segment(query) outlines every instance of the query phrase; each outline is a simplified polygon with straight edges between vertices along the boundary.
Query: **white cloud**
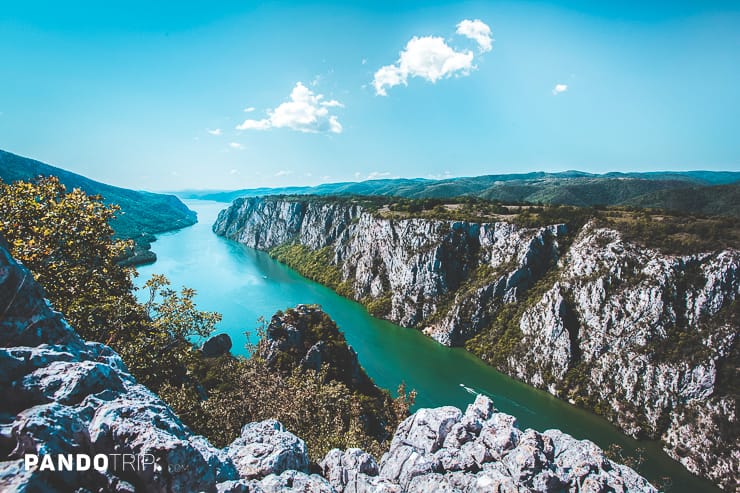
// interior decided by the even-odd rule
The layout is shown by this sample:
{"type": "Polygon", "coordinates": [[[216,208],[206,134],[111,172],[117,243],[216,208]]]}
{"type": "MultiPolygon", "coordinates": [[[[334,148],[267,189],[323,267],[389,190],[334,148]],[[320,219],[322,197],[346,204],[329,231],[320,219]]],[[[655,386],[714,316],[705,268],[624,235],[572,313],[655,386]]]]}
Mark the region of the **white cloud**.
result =
{"type": "Polygon", "coordinates": [[[440,180],[448,178],[449,178],[453,175],[448,171],[444,171],[443,173],[439,174],[429,174],[428,173],[427,178],[435,180],[440,180]]]}
{"type": "Polygon", "coordinates": [[[315,93],[298,81],[290,94],[290,100],[281,104],[273,110],[268,110],[268,117],[260,120],[248,119],[236,127],[239,130],[266,130],[272,128],[289,128],[297,131],[309,133],[329,132],[338,134],[342,132],[342,126],[339,122],[337,116],[330,114],[330,108],[343,107],[341,103],[335,100],[325,100],[323,95],[315,93]]]}
{"type": "Polygon", "coordinates": [[[232,175],[239,174],[239,171],[236,169],[231,169],[229,173],[230,174],[232,175]]]}
{"type": "Polygon", "coordinates": [[[246,107],[243,111],[247,113],[249,113],[255,111],[255,107],[253,107],[249,106],[251,107],[246,107]]]}
{"type": "Polygon", "coordinates": [[[229,142],[229,147],[233,149],[239,150],[243,150],[244,148],[245,147],[241,144],[236,142],[231,142],[230,144],[229,142]]]}
{"type": "Polygon", "coordinates": [[[257,120],[247,119],[240,125],[236,127],[239,130],[265,130],[273,127],[269,119],[257,120]]]}
{"type": "Polygon", "coordinates": [[[419,37],[414,36],[408,43],[395,64],[381,67],[374,75],[373,85],[378,95],[387,96],[386,88],[390,88],[400,84],[407,85],[408,77],[419,77],[434,83],[438,80],[455,75],[468,75],[474,67],[472,63],[474,56],[473,51],[456,51],[446,43],[443,38],[431,36],[419,37]]]}
{"type": "MultiPolygon", "coordinates": [[[[473,64],[474,54],[471,50],[458,51],[447,43],[444,38],[436,36],[414,36],[400,53],[399,59],[394,64],[383,66],[374,73],[373,85],[377,95],[387,96],[387,89],[402,84],[407,86],[409,77],[419,77],[434,83],[438,80],[454,76],[467,76],[475,68],[473,64]]],[[[456,29],[457,34],[473,40],[478,44],[480,53],[491,51],[493,40],[490,27],[479,19],[473,20],[466,19],[457,24],[456,29]]]]}
{"type": "Polygon", "coordinates": [[[566,84],[562,84],[558,83],[560,84],[556,84],[554,88],[552,89],[552,93],[553,95],[557,95],[564,92],[568,90],[568,85],[566,84]]]}
{"type": "Polygon", "coordinates": [[[390,177],[391,173],[389,172],[385,172],[373,171],[368,174],[364,175],[360,172],[355,172],[354,175],[356,179],[361,181],[379,179],[383,178],[390,177]]]}
{"type": "Polygon", "coordinates": [[[280,171],[276,172],[274,176],[279,177],[283,176],[287,176],[293,174],[293,171],[291,170],[278,170],[280,171]]]}
{"type": "Polygon", "coordinates": [[[207,133],[208,133],[215,136],[221,135],[222,132],[220,128],[215,128],[217,129],[206,129],[207,133]]]}
{"type": "Polygon", "coordinates": [[[466,19],[458,23],[456,33],[471,39],[477,42],[481,53],[487,52],[492,50],[492,44],[493,40],[490,27],[479,19],[471,20],[466,19]]]}

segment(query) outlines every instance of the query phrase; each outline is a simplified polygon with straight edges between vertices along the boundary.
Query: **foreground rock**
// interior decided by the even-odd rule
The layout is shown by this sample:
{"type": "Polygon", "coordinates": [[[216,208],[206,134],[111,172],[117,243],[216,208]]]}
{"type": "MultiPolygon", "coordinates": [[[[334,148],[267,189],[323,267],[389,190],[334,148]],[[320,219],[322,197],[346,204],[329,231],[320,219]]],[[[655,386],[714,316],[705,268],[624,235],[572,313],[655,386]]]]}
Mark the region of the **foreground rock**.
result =
{"type": "Polygon", "coordinates": [[[212,229],[218,234],[255,248],[266,249],[296,242],[311,251],[322,251],[340,280],[341,293],[386,310],[377,314],[407,327],[415,327],[444,345],[465,345],[479,357],[509,375],[603,415],[630,436],[662,440],[665,451],[692,472],[708,478],[729,491],[740,490],[740,419],[736,383],[740,378],[740,251],[736,248],[683,255],[670,255],[623,240],[619,232],[590,222],[576,232],[561,224],[527,228],[504,222],[484,223],[422,219],[385,219],[353,202],[303,197],[299,199],[267,198],[238,199],[220,214],[212,229]]]}
{"type": "Polygon", "coordinates": [[[516,427],[516,418],[496,411],[490,399],[480,395],[464,414],[454,406],[420,410],[401,423],[393,439],[389,452],[384,455],[379,465],[367,454],[357,449],[331,451],[321,463],[323,474],[338,492],[377,491],[406,491],[410,492],[529,491],[555,492],[566,491],[597,492],[609,491],[622,492],[632,491],[653,492],[658,491],[630,468],[617,464],[605,457],[604,452],[591,442],[578,440],[557,430],[540,433],[530,429],[523,431],[516,427]]]}
{"type": "Polygon", "coordinates": [[[34,492],[101,491],[307,492],[494,491],[575,491],[656,491],[630,468],[613,463],[594,445],[553,430],[541,434],[531,430],[519,431],[514,417],[495,412],[491,401],[481,396],[463,415],[457,408],[423,409],[403,421],[380,465],[368,454],[358,449],[332,450],[321,463],[322,475],[310,474],[305,443],[273,420],[245,425],[239,438],[223,450],[213,447],[205,438],[193,434],[158,397],[134,380],[117,354],[103,344],[82,341],[62,317],[51,309],[29,271],[15,262],[0,244],[0,393],[0,491],[34,492]],[[110,466],[107,470],[59,471],[25,470],[24,454],[105,454],[110,466]],[[123,456],[136,458],[127,465],[121,461],[123,456]]]}

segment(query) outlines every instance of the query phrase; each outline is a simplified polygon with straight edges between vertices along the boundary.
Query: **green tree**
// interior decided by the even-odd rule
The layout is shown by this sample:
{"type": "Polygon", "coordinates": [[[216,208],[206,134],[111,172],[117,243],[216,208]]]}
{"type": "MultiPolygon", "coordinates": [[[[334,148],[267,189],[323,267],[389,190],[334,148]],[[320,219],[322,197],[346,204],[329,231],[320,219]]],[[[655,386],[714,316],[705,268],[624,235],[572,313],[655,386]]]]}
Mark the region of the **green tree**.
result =
{"type": "Polygon", "coordinates": [[[12,255],[27,266],[44,289],[54,308],[60,311],[83,338],[107,343],[120,354],[135,377],[154,390],[166,382],[179,383],[187,374],[187,366],[193,359],[192,337],[208,335],[220,318],[218,314],[198,311],[194,302],[195,290],[185,288],[179,293],[168,288],[169,282],[164,276],[156,276],[145,285],[150,291],[150,301],[142,307],[133,294],[133,269],[117,264],[129,243],[114,240],[110,222],[118,211],[118,207],[105,205],[101,196],[90,196],[78,189],[68,192],[56,177],[41,177],[32,183],[21,181],[10,184],[0,183],[0,232],[10,244],[12,255]]]}
{"type": "Polygon", "coordinates": [[[126,242],[113,240],[113,231],[109,223],[118,210],[117,206],[106,206],[100,196],[89,196],[79,189],[68,192],[56,177],[41,178],[34,183],[19,181],[9,185],[0,181],[0,232],[11,245],[12,255],[24,263],[33,273],[37,281],[43,286],[52,305],[61,312],[83,337],[104,342],[113,342],[115,331],[139,322],[144,318],[132,294],[132,270],[120,267],[117,262],[127,246],[126,242]]]}

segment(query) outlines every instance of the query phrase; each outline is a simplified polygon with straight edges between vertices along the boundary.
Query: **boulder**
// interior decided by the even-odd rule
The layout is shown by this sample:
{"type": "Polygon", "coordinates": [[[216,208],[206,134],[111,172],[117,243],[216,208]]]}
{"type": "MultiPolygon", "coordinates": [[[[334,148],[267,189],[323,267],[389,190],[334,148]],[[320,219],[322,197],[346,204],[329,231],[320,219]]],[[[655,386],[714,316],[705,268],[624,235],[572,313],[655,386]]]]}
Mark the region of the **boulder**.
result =
{"type": "Polygon", "coordinates": [[[232,340],[228,334],[223,333],[211,337],[203,343],[200,349],[204,357],[216,357],[228,354],[232,347],[232,340]]]}
{"type": "Polygon", "coordinates": [[[308,472],[309,459],[305,443],[299,438],[285,430],[282,424],[275,420],[267,420],[260,422],[247,424],[242,429],[241,436],[225,449],[226,455],[235,465],[240,477],[249,479],[256,478],[262,478],[271,474],[279,474],[289,470],[308,472]]]}

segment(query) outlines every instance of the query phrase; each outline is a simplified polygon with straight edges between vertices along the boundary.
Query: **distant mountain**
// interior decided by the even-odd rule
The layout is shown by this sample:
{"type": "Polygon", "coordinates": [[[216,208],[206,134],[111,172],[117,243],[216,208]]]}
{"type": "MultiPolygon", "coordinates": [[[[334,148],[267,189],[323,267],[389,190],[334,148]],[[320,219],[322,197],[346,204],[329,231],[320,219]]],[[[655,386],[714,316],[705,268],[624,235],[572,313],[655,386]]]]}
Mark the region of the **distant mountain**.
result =
{"type": "MultiPolygon", "coordinates": [[[[740,182],[740,172],[689,171],[685,172],[609,173],[601,175],[572,170],[559,173],[538,172],[519,174],[507,174],[452,178],[441,180],[415,179],[389,179],[326,184],[310,187],[257,188],[232,191],[189,191],[179,193],[183,197],[230,202],[239,197],[250,197],[268,195],[382,195],[412,198],[446,198],[462,196],[472,196],[505,202],[529,202],[583,206],[627,204],[661,208],[661,200],[671,202],[675,207],[683,194],[678,190],[687,190],[689,194],[708,186],[725,185],[740,182]]],[[[724,191],[717,197],[710,197],[711,192],[701,195],[714,203],[707,210],[731,210],[720,205],[722,198],[732,199],[729,193],[724,191]]]]}
{"type": "MultiPolygon", "coordinates": [[[[118,237],[137,239],[139,244],[138,254],[143,254],[142,250],[148,250],[148,240],[152,239],[151,234],[180,228],[194,224],[197,220],[196,213],[187,208],[176,196],[133,190],[117,187],[92,180],[83,176],[38,161],[0,150],[0,179],[7,183],[19,180],[32,180],[40,175],[49,176],[56,176],[68,189],[79,188],[89,194],[100,194],[108,204],[118,204],[121,208],[119,215],[113,222],[112,226],[118,237]]],[[[150,253],[140,260],[154,261],[155,257],[150,253]]]]}

